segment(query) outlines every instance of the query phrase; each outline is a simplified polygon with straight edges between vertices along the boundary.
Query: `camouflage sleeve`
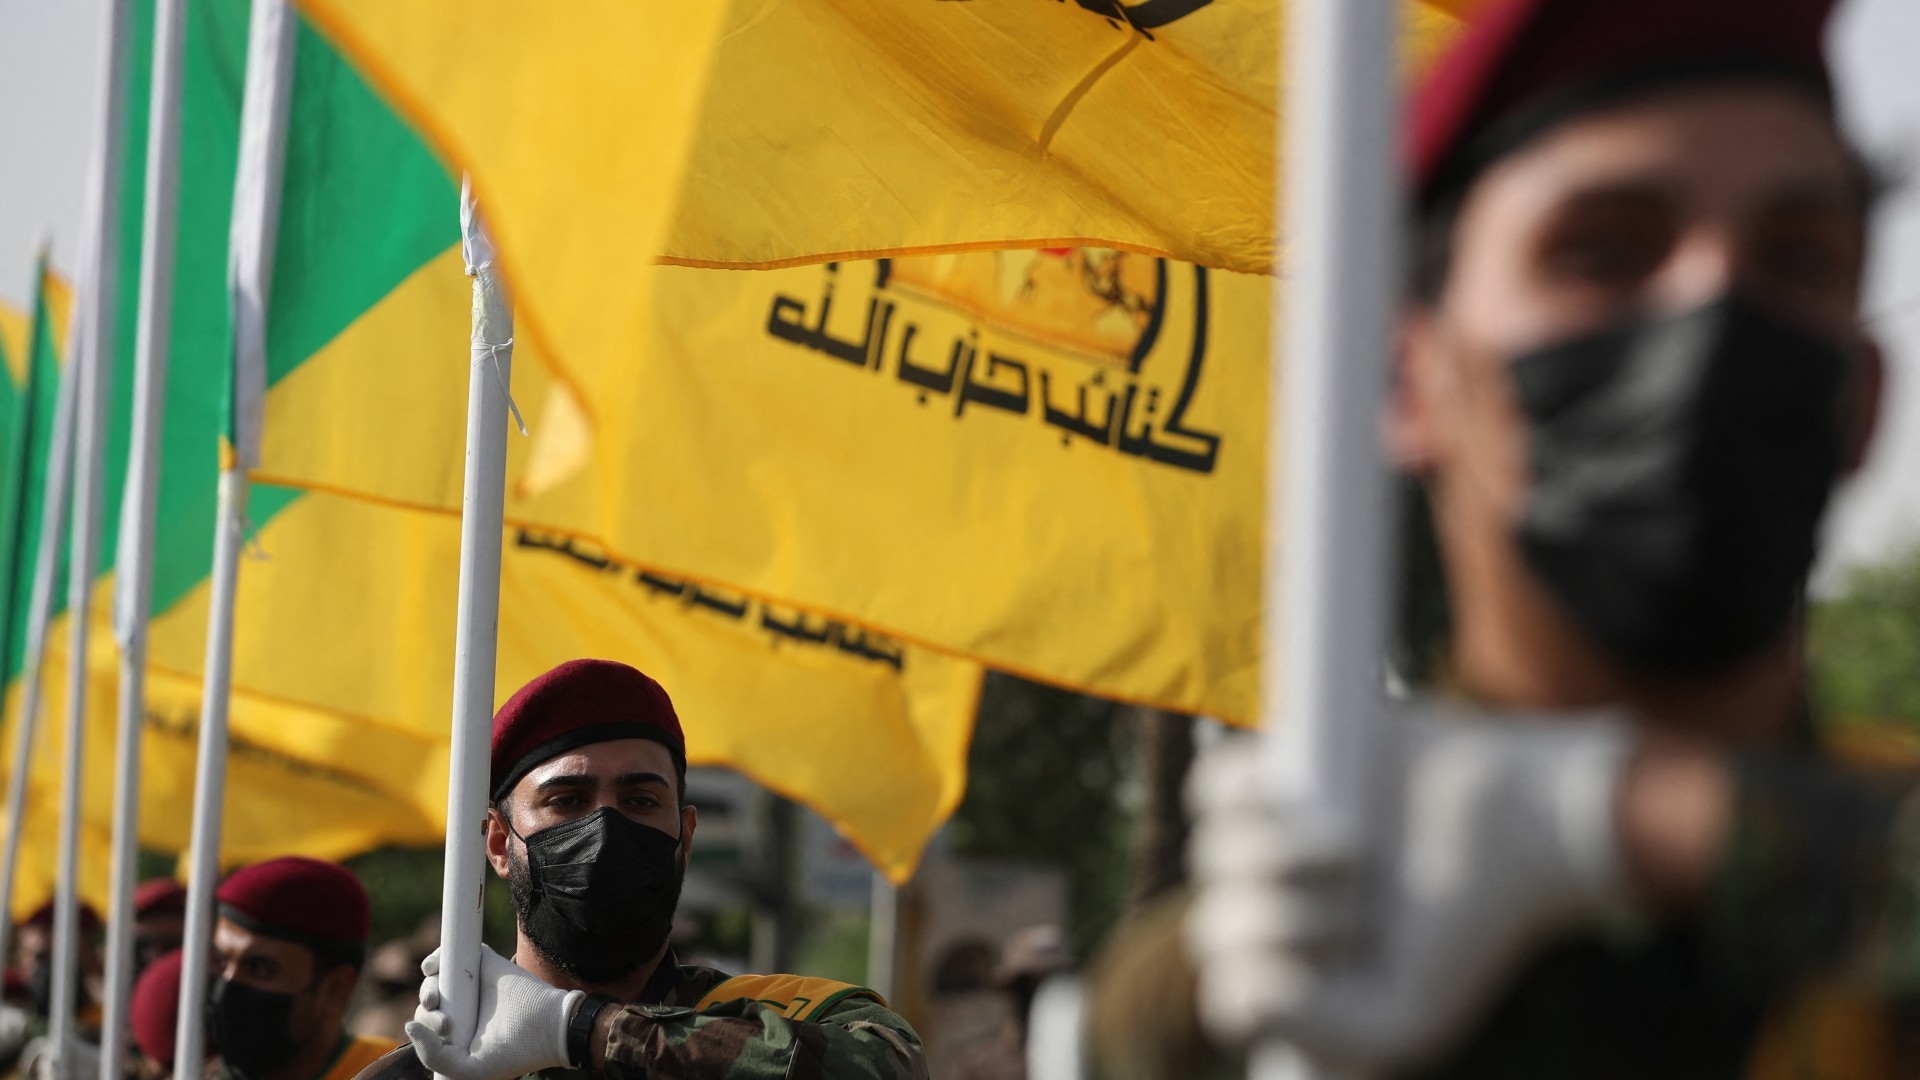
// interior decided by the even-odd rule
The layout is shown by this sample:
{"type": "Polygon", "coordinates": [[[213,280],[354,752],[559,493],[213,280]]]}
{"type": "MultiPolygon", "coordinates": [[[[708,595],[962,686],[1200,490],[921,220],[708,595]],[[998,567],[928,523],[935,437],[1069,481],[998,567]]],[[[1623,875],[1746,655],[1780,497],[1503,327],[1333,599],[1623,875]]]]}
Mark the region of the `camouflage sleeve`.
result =
{"type": "Polygon", "coordinates": [[[699,1011],[684,1007],[624,1005],[612,1019],[605,1052],[604,1074],[611,1080],[645,1080],[665,1076],[725,1080],[926,1080],[928,1073],[920,1039],[904,1019],[871,999],[854,996],[829,1009],[823,1016],[804,1021],[792,1020],[771,1006],[746,999],[724,1002],[699,1011]]]}
{"type": "Polygon", "coordinates": [[[1729,974],[1743,981],[1782,986],[1820,972],[1841,972],[1889,992],[1905,994],[1920,989],[1920,776],[1852,770],[1806,756],[1751,752],[1734,758],[1736,795],[1730,840],[1713,878],[1707,921],[1715,953],[1729,974]]]}

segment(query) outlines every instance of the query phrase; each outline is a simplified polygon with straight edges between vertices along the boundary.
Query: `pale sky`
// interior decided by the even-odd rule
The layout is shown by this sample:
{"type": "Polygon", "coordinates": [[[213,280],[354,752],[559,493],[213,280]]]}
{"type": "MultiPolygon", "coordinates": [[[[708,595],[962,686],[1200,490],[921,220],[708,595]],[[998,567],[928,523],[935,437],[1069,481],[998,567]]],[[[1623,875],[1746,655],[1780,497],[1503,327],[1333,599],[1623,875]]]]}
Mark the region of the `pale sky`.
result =
{"type": "MultiPolygon", "coordinates": [[[[33,255],[41,237],[50,237],[56,266],[72,272],[88,155],[87,136],[94,126],[101,60],[100,37],[105,7],[103,0],[0,0],[0,297],[19,305],[28,297],[33,255]]],[[[1891,357],[1889,396],[1877,448],[1865,472],[1844,493],[1830,529],[1823,578],[1848,563],[1881,559],[1920,539],[1920,174],[1889,197],[1878,225],[1868,312],[1891,357]]],[[[1914,0],[1845,0],[1835,39],[1843,98],[1854,134],[1875,157],[1899,165],[1920,165],[1920,2],[1914,0]]]]}

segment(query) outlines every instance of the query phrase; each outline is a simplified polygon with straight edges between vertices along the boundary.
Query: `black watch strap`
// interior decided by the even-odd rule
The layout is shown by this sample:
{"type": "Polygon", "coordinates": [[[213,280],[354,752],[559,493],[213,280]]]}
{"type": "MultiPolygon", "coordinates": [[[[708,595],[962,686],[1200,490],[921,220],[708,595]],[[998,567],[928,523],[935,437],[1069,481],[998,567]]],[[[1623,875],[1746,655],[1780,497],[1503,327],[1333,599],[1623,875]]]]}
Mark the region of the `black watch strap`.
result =
{"type": "Polygon", "coordinates": [[[578,1069],[587,1068],[589,1064],[592,1032],[598,1016],[606,1007],[619,1005],[618,998],[602,993],[589,993],[578,1005],[569,1021],[567,1032],[567,1051],[572,1067],[578,1069]]]}

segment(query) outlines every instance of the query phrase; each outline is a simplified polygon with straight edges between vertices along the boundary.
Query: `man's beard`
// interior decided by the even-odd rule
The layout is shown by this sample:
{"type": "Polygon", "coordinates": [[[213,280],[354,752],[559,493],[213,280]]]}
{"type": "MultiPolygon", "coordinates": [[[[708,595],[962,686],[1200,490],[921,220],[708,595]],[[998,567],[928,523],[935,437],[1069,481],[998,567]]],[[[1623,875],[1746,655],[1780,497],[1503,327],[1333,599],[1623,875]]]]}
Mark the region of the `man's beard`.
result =
{"type": "MultiPolygon", "coordinates": [[[[609,986],[622,980],[659,955],[672,929],[671,916],[650,934],[637,959],[631,961],[602,952],[586,955],[568,955],[569,949],[546,934],[541,920],[529,917],[541,900],[531,881],[530,870],[523,854],[509,844],[508,853],[509,868],[508,881],[519,927],[529,943],[540,956],[571,979],[585,986],[609,986]]],[[[687,867],[686,854],[683,848],[678,855],[669,890],[672,903],[666,908],[670,912],[676,910],[687,867]]]]}

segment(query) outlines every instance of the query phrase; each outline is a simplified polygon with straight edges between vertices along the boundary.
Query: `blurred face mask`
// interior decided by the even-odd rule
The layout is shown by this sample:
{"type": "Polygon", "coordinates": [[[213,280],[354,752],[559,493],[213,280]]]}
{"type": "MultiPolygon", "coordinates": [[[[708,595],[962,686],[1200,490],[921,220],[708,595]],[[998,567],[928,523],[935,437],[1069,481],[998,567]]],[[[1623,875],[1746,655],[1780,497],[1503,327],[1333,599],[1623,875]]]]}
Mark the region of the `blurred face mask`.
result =
{"type": "MultiPolygon", "coordinates": [[[[34,1010],[43,1017],[51,1015],[53,999],[53,957],[49,954],[42,957],[29,980],[28,995],[34,1010]]],[[[87,1003],[87,994],[83,979],[76,978],[73,993],[75,1010],[83,1009],[87,1003]]]]}
{"type": "Polygon", "coordinates": [[[291,1030],[295,995],[262,990],[243,983],[222,979],[213,983],[208,1000],[207,1031],[223,1062],[244,1076],[256,1077],[284,1065],[299,1051],[299,1044],[291,1030]]]}
{"type": "Polygon", "coordinates": [[[510,862],[510,884],[522,926],[539,952],[586,985],[607,985],[629,974],[656,955],[667,940],[684,877],[679,840],[663,831],[633,821],[613,808],[604,807],[584,817],[544,829],[522,838],[527,858],[510,862]]]}
{"type": "Polygon", "coordinates": [[[1840,396],[1850,358],[1840,344],[1740,296],[1727,296],[1677,315],[1629,320],[1522,355],[1509,366],[1527,426],[1533,485],[1517,527],[1518,544],[1532,570],[1592,641],[1633,669],[1662,676],[1699,676],[1731,667],[1776,640],[1799,605],[1815,553],[1817,531],[1841,464],[1840,396]]]}
{"type": "Polygon", "coordinates": [[[29,980],[29,996],[35,1011],[42,1016],[50,1016],[53,998],[52,983],[52,957],[48,956],[41,959],[29,980]]]}

